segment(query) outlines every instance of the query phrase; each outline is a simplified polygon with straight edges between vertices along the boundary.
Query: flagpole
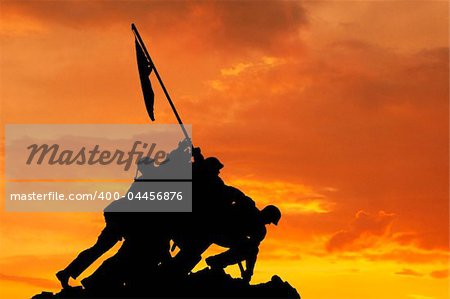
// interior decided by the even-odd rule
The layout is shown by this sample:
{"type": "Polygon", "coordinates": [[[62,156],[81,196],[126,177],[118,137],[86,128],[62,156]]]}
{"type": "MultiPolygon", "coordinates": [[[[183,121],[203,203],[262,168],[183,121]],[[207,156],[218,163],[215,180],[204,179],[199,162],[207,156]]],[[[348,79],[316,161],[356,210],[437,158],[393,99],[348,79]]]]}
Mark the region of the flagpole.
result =
{"type": "Polygon", "coordinates": [[[170,96],[152,60],[140,35],[134,23],[132,23],[131,28],[134,34],[143,50],[145,55],[153,70],[158,80],[167,99],[175,115],[184,135],[190,145],[192,145],[190,137],[187,132],[182,121],[170,96]]]}

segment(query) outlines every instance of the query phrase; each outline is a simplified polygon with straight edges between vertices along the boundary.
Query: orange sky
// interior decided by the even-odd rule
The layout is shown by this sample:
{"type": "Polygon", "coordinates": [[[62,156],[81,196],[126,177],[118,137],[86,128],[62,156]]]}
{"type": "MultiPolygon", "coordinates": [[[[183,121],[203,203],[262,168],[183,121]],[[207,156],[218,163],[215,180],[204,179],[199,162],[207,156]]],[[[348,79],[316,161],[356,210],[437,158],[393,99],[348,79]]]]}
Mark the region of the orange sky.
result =
{"type": "MultiPolygon", "coordinates": [[[[449,220],[448,187],[448,2],[422,1],[239,2],[235,1],[212,2],[76,1],[71,2],[41,1],[22,2],[0,1],[0,89],[2,125],[12,123],[148,123],[139,85],[130,22],[136,23],[184,121],[193,125],[194,142],[202,147],[204,154],[218,156],[225,165],[223,176],[227,183],[237,186],[254,198],[260,207],[269,202],[279,205],[285,214],[278,227],[270,230],[262,245],[254,282],[266,281],[275,273],[292,283],[305,299],[364,299],[368,298],[443,299],[448,297],[449,220]]],[[[8,213],[0,211],[0,298],[25,298],[43,290],[57,290],[54,273],[65,266],[77,253],[94,242],[103,222],[101,214],[75,213],[8,213]]],[[[156,88],[155,114],[158,123],[176,123],[160,89],[156,88]]]]}

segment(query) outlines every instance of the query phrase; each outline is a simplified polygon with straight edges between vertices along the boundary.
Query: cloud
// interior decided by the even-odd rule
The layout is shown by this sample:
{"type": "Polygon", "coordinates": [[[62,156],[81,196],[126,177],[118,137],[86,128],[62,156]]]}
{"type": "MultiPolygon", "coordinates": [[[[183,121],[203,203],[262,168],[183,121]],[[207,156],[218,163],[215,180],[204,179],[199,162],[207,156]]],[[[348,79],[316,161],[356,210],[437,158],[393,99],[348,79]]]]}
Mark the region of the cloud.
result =
{"type": "Polygon", "coordinates": [[[268,204],[275,204],[281,209],[283,213],[290,214],[318,214],[329,213],[332,211],[334,204],[327,196],[316,191],[311,187],[295,183],[280,181],[266,181],[247,179],[235,179],[231,178],[228,183],[246,192],[249,196],[255,200],[260,208],[268,204]]]}
{"type": "Polygon", "coordinates": [[[394,273],[398,275],[415,276],[420,276],[424,275],[414,270],[405,268],[400,271],[394,273]]]}
{"type": "Polygon", "coordinates": [[[45,279],[32,277],[23,276],[9,275],[1,273],[0,274],[0,280],[7,281],[23,283],[29,285],[38,287],[42,288],[53,289],[57,287],[58,283],[54,280],[45,279]]]}
{"type": "Polygon", "coordinates": [[[422,295],[418,294],[410,294],[409,293],[408,298],[415,299],[435,299],[435,297],[422,295]]]}
{"type": "MultiPolygon", "coordinates": [[[[9,2],[4,4],[2,9],[5,15],[19,16],[45,27],[48,31],[55,26],[62,26],[70,29],[81,30],[88,28],[92,30],[106,30],[124,25],[128,29],[131,22],[136,22],[139,28],[145,28],[145,32],[161,35],[165,35],[170,39],[176,34],[183,33],[183,39],[193,46],[224,51],[239,51],[252,50],[277,51],[278,47],[289,41],[298,39],[298,29],[307,25],[307,18],[305,10],[299,2],[284,2],[280,3],[272,1],[256,2],[251,1],[247,2],[223,1],[218,2],[186,1],[165,2],[155,1],[148,2],[136,1],[113,2],[97,1],[84,2],[82,6],[75,2],[51,2],[33,3],[9,2]]],[[[16,20],[9,18],[4,21],[4,29],[0,33],[7,34],[8,24],[16,20]]]]}
{"type": "Polygon", "coordinates": [[[358,250],[371,247],[378,241],[378,239],[389,234],[394,216],[394,214],[381,211],[374,215],[362,211],[358,211],[347,229],[342,230],[334,234],[329,240],[326,246],[327,250],[331,252],[346,250],[358,250]]]}
{"type": "Polygon", "coordinates": [[[432,271],[430,274],[431,277],[440,279],[449,277],[449,270],[447,269],[442,269],[444,270],[440,270],[432,271]]]}
{"type": "Polygon", "coordinates": [[[276,67],[287,62],[283,59],[278,57],[266,56],[262,56],[260,61],[252,62],[244,62],[238,63],[228,68],[224,68],[220,70],[220,74],[225,77],[232,76],[237,76],[241,74],[246,71],[248,71],[256,73],[276,67]]]}
{"type": "Polygon", "coordinates": [[[225,76],[234,76],[238,75],[250,67],[252,67],[252,64],[248,63],[240,63],[230,68],[226,68],[221,70],[221,74],[225,76]]]}
{"type": "MultiPolygon", "coordinates": [[[[438,264],[447,263],[449,256],[449,252],[441,248],[429,248],[425,246],[421,246],[420,236],[414,233],[404,232],[398,231],[393,225],[394,219],[398,219],[395,214],[382,211],[375,213],[368,213],[363,211],[359,211],[350,223],[347,228],[334,233],[329,236],[325,244],[325,248],[326,252],[318,254],[324,256],[331,254],[340,258],[353,260],[360,259],[374,262],[385,261],[391,261],[403,264],[438,264]]],[[[405,267],[403,270],[396,272],[396,274],[409,275],[421,274],[405,267]]]]}

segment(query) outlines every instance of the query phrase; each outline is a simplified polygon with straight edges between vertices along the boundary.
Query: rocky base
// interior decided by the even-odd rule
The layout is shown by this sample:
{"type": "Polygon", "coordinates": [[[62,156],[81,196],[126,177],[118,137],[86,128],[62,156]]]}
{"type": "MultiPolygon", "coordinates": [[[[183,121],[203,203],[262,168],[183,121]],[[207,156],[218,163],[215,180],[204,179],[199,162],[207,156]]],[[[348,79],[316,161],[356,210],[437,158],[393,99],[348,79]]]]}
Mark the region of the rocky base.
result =
{"type": "Polygon", "coordinates": [[[33,296],[32,299],[48,299],[79,298],[83,299],[92,298],[295,298],[300,299],[300,295],[297,292],[288,282],[284,282],[279,276],[275,275],[268,282],[255,285],[250,285],[243,282],[242,279],[234,278],[222,271],[214,271],[207,268],[190,275],[186,278],[178,281],[176,280],[155,285],[142,288],[138,290],[124,287],[122,290],[85,290],[81,286],[63,290],[56,294],[46,292],[33,296]]]}

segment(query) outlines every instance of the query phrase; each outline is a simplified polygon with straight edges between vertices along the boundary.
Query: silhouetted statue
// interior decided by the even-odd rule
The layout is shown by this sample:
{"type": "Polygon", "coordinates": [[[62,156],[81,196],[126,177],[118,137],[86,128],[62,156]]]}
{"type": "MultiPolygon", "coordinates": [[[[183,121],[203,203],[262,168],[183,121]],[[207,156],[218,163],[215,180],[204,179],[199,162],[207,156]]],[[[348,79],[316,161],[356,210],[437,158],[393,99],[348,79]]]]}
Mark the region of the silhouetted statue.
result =
{"type": "Polygon", "coordinates": [[[229,265],[240,263],[242,261],[246,261],[246,268],[242,275],[243,281],[250,282],[253,272],[259,250],[259,245],[266,235],[266,230],[265,225],[269,224],[273,224],[277,225],[281,217],[281,213],[279,209],[272,205],[266,206],[261,212],[256,208],[252,209],[244,208],[242,209],[236,204],[236,211],[232,212],[232,217],[230,222],[223,233],[218,235],[218,237],[215,241],[218,245],[229,248],[229,250],[218,255],[206,258],[206,263],[213,268],[224,268],[229,265]]]}
{"type": "MultiPolygon", "coordinates": [[[[219,175],[224,165],[215,157],[204,158],[199,147],[190,149],[189,142],[185,141],[179,143],[178,148],[172,151],[162,163],[156,165],[154,160],[147,157],[138,162],[138,174],[128,192],[152,191],[143,182],[150,179],[166,178],[181,165],[192,163],[193,213],[155,213],[125,212],[132,202],[125,199],[121,199],[110,204],[104,211],[106,225],[94,245],[80,253],[75,260],[56,274],[64,289],[68,289],[69,277],[76,278],[96,260],[118,242],[124,240],[123,244],[115,255],[103,262],[99,268],[90,276],[82,280],[85,292],[92,297],[130,295],[132,290],[138,295],[152,282],[152,295],[157,296],[182,296],[182,292],[195,294],[193,277],[197,277],[202,281],[204,275],[221,277],[225,279],[223,269],[230,265],[239,264],[242,276],[241,282],[247,285],[251,280],[256,262],[260,244],[265,237],[267,224],[277,224],[281,217],[281,211],[271,204],[260,211],[253,200],[238,189],[225,184],[219,175]],[[203,252],[213,243],[229,249],[224,252],[206,259],[207,264],[212,270],[196,276],[190,273],[200,260],[203,252]],[[167,289],[172,286],[170,281],[178,283],[179,289],[167,293],[167,289]],[[176,256],[172,257],[169,252],[176,247],[180,249],[176,256]],[[174,245],[169,248],[171,239],[174,245]],[[245,261],[245,269],[241,264],[245,261]]],[[[227,287],[220,284],[216,287],[227,287]]]]}
{"type": "Polygon", "coordinates": [[[56,274],[63,288],[59,294],[44,292],[32,298],[36,299],[89,298],[108,298],[179,297],[205,298],[218,297],[229,298],[233,297],[246,298],[300,298],[295,289],[275,275],[269,282],[257,285],[250,285],[261,241],[266,237],[266,225],[272,223],[277,225],[281,215],[280,210],[271,204],[260,211],[252,199],[236,188],[226,185],[219,175],[224,165],[215,157],[204,158],[199,147],[192,147],[189,136],[136,27],[132,23],[132,30],[134,34],[139,73],[146,108],[150,118],[154,121],[154,93],[149,79],[150,73],[154,73],[168,100],[186,139],[178,144],[177,148],[169,153],[163,162],[146,157],[138,162],[135,179],[128,192],[126,197],[113,202],[104,210],[105,226],[94,245],[80,253],[67,267],[56,274]],[[151,185],[145,182],[165,180],[188,180],[192,178],[193,197],[191,213],[157,213],[135,212],[134,200],[129,200],[128,196],[142,192],[151,192],[151,185]],[[69,280],[80,275],[101,256],[121,240],[124,241],[116,254],[103,262],[92,275],[82,280],[83,287],[70,287],[69,280]],[[213,243],[229,249],[225,252],[205,259],[210,267],[193,273],[192,270],[201,259],[201,254],[213,243]],[[225,273],[224,268],[237,262],[240,266],[242,278],[233,278],[225,273]],[[171,253],[177,247],[181,250],[172,258],[171,253]],[[242,260],[247,264],[243,270],[242,260]]]}

